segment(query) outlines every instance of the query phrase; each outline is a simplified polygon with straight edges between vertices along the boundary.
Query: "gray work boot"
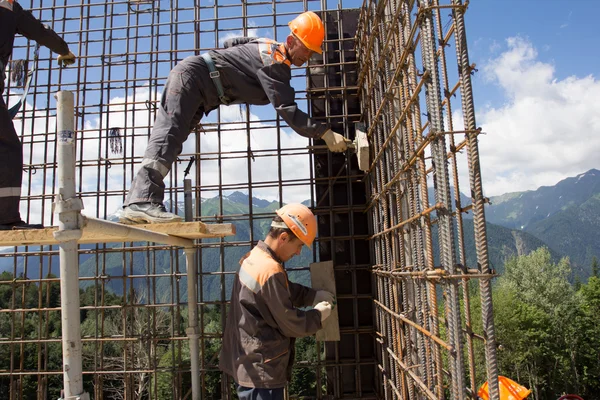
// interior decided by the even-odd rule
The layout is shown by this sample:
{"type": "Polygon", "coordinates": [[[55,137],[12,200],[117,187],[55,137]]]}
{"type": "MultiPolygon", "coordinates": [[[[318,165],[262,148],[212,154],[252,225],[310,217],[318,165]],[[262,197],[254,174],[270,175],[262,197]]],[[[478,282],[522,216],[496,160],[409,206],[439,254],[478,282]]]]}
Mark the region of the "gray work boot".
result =
{"type": "Polygon", "coordinates": [[[162,223],[181,222],[183,218],[173,213],[167,212],[163,204],[151,203],[137,203],[131,204],[123,209],[122,214],[119,221],[126,224],[139,223],[162,223]]]}
{"type": "Polygon", "coordinates": [[[0,231],[11,230],[19,230],[40,229],[44,229],[43,225],[39,224],[29,224],[21,220],[16,222],[5,224],[0,224],[0,231]]]}

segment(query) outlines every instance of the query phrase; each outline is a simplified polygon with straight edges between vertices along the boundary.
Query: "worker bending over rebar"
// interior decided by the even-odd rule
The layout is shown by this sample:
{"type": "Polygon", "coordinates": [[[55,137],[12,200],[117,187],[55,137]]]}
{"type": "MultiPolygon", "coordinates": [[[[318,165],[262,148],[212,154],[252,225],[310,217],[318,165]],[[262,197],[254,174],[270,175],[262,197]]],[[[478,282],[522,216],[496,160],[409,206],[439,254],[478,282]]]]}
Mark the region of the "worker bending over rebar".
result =
{"type": "Polygon", "coordinates": [[[240,260],[241,266],[234,280],[229,311],[225,328],[219,362],[219,369],[233,377],[240,400],[258,400],[283,399],[284,387],[290,379],[294,360],[295,338],[312,335],[322,328],[322,322],[330,316],[335,300],[333,293],[322,290],[315,290],[289,281],[282,264],[301,252],[303,245],[311,247],[316,235],[317,227],[316,218],[308,208],[301,204],[288,204],[278,210],[265,240],[260,242],[240,260]],[[297,308],[311,306],[315,309],[304,311],[297,308]]]}
{"type": "MultiPolygon", "coordinates": [[[[0,230],[25,229],[38,229],[44,227],[40,225],[27,223],[21,219],[19,208],[21,191],[23,164],[23,147],[14,127],[7,105],[0,95],[0,230]]],[[[4,92],[5,69],[13,50],[15,35],[18,33],[48,48],[59,55],[58,60],[59,65],[72,65],[75,61],[75,56],[69,50],[68,44],[51,29],[45,26],[28,11],[25,11],[15,0],[0,0],[0,75],[0,94],[4,92]]]]}
{"type": "Polygon", "coordinates": [[[324,26],[318,15],[313,12],[304,12],[289,23],[291,31],[284,44],[262,38],[236,38],[226,41],[224,49],[214,50],[199,56],[189,56],[178,64],[170,73],[163,91],[156,118],[140,169],[134,179],[123,207],[121,221],[125,223],[152,223],[175,222],[183,219],[173,213],[167,212],[163,204],[165,186],[164,181],[190,132],[196,127],[203,115],[217,108],[222,104],[238,104],[263,105],[271,103],[277,112],[294,131],[305,137],[324,140],[331,151],[341,152],[346,150],[349,140],[331,130],[327,124],[314,121],[304,112],[299,109],[295,99],[295,91],[291,84],[291,65],[301,66],[309,60],[313,53],[323,54],[321,48],[324,38],[324,26]]]}

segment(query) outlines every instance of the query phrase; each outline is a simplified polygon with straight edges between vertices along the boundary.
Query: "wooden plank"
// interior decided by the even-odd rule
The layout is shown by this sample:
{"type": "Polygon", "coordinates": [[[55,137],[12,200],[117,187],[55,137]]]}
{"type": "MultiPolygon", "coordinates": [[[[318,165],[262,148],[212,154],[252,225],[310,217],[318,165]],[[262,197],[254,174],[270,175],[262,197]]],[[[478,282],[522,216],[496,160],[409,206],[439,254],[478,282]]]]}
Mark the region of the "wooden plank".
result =
{"type": "MultiPolygon", "coordinates": [[[[155,232],[188,239],[214,238],[235,235],[235,226],[232,224],[207,224],[200,222],[179,222],[175,223],[153,224],[146,224],[132,225],[132,227],[140,228],[155,232]]],[[[32,230],[22,230],[0,231],[0,246],[48,245],[57,244],[59,242],[54,238],[53,233],[59,229],[56,227],[49,227],[44,229],[32,230]]],[[[132,241],[122,237],[99,233],[88,232],[84,229],[83,234],[78,243],[82,244],[115,242],[132,241]]]]}
{"type": "MultiPolygon", "coordinates": [[[[336,295],[335,275],[334,274],[333,261],[325,261],[327,262],[311,263],[310,265],[310,269],[312,288],[319,290],[326,290],[336,295]]],[[[337,304],[333,309],[331,315],[323,322],[323,326],[321,330],[317,331],[316,335],[316,339],[320,341],[340,341],[339,318],[337,304]]]]}

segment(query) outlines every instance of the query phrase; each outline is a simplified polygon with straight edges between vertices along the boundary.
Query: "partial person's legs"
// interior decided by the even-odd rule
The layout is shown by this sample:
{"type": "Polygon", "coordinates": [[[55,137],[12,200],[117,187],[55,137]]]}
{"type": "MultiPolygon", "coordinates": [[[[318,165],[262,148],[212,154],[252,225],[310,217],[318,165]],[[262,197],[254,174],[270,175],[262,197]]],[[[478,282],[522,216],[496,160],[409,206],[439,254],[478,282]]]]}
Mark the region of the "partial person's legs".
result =
{"type": "Polygon", "coordinates": [[[240,400],[283,400],[284,396],[284,388],[269,389],[244,387],[237,384],[237,390],[238,396],[240,400]]]}
{"type": "Polygon", "coordinates": [[[23,167],[23,160],[22,145],[17,135],[6,105],[0,94],[0,230],[23,229],[31,229],[42,228],[42,225],[31,225],[27,224],[21,220],[19,209],[23,167]]]}
{"type": "Polygon", "coordinates": [[[202,94],[197,82],[184,63],[179,63],[170,73],[162,95],[156,118],[141,167],[133,181],[124,205],[123,222],[147,222],[151,223],[180,221],[182,218],[166,211],[163,205],[165,184],[163,179],[169,172],[173,163],[181,152],[184,143],[192,129],[199,121],[203,112],[202,94]]]}

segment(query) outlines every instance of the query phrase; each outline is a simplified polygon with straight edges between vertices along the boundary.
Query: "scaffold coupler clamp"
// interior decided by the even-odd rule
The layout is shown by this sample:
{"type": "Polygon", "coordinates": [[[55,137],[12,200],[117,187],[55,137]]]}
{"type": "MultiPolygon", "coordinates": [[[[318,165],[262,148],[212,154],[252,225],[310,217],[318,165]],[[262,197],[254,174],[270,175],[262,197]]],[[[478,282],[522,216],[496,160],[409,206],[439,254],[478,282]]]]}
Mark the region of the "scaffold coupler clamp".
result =
{"type": "Polygon", "coordinates": [[[88,393],[86,392],[83,393],[78,395],[67,397],[69,398],[65,397],[64,396],[63,390],[61,390],[61,397],[56,400],[90,400],[90,397],[88,393]]]}
{"type": "Polygon", "coordinates": [[[57,241],[62,242],[81,239],[82,233],[82,220],[81,211],[84,207],[81,199],[75,197],[64,200],[61,194],[58,194],[54,203],[53,204],[53,212],[57,214],[60,222],[67,225],[75,221],[71,219],[76,218],[76,229],[63,229],[53,232],[53,236],[57,241]]]}
{"type": "Polygon", "coordinates": [[[200,337],[200,335],[197,327],[187,327],[186,330],[187,337],[191,339],[199,339],[200,337]]]}

